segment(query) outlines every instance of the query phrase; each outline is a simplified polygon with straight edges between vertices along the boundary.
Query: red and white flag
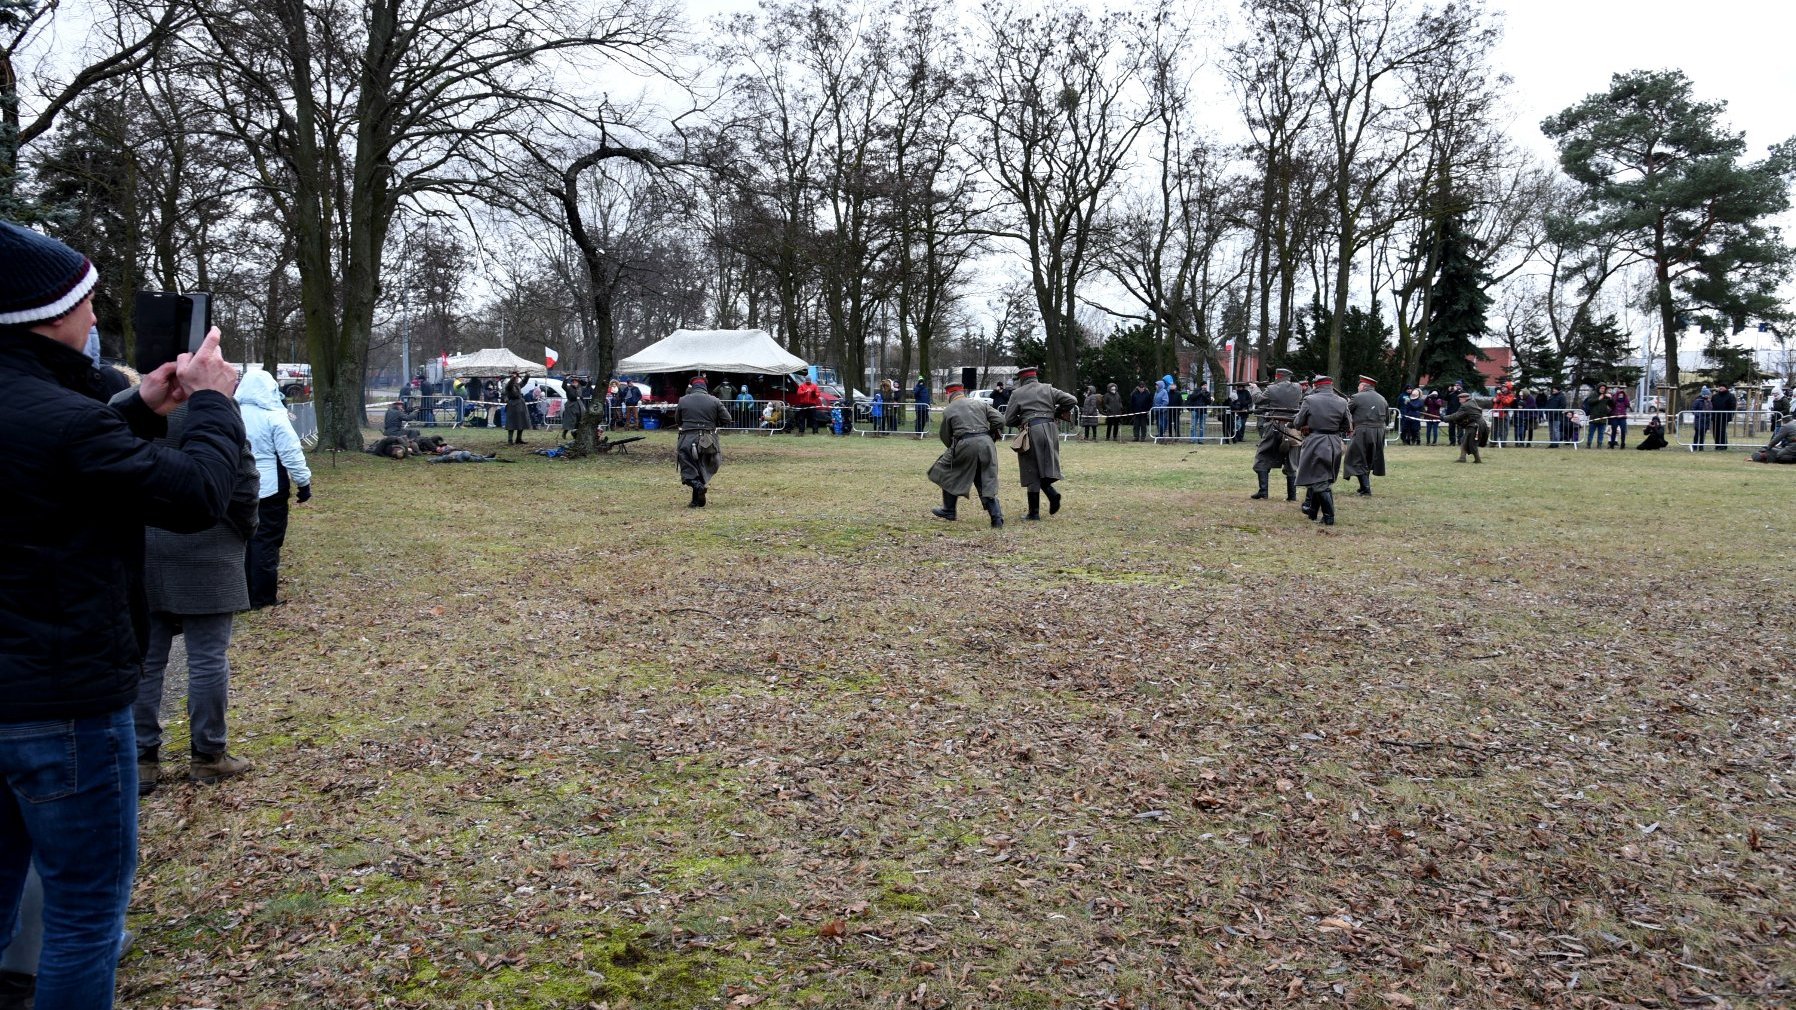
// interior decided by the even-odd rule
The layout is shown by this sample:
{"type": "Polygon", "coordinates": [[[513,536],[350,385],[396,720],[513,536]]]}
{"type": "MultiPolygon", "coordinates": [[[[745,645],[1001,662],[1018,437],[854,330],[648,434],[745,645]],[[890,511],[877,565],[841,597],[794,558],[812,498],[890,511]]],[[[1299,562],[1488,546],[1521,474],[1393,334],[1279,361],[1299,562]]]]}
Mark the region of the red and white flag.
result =
{"type": "Polygon", "coordinates": [[[558,352],[551,348],[544,345],[545,367],[552,370],[556,365],[559,358],[558,352]]]}

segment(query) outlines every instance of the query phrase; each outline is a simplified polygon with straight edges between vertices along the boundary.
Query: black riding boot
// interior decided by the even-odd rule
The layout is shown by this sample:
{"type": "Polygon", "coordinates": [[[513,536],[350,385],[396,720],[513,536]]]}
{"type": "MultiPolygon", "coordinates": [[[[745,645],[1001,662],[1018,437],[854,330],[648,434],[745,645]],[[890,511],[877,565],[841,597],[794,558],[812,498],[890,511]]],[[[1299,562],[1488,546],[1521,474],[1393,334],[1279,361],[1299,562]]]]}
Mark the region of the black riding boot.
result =
{"type": "Polygon", "coordinates": [[[1024,518],[1027,520],[1040,520],[1040,500],[1041,496],[1040,492],[1031,490],[1027,492],[1028,507],[1028,511],[1024,518]]]}
{"type": "Polygon", "coordinates": [[[1269,498],[1269,474],[1264,471],[1255,471],[1257,477],[1258,491],[1249,497],[1253,500],[1261,500],[1269,498]]]}
{"type": "Polygon", "coordinates": [[[957,498],[949,492],[945,490],[941,491],[943,506],[930,510],[933,516],[946,520],[953,521],[957,519],[957,498]]]}
{"type": "Polygon", "coordinates": [[[1321,521],[1324,526],[1331,526],[1335,525],[1336,516],[1332,490],[1328,490],[1317,493],[1321,506],[1321,521]]]}
{"type": "Polygon", "coordinates": [[[1303,514],[1308,518],[1313,520],[1317,518],[1318,510],[1316,493],[1312,490],[1306,489],[1304,501],[1300,507],[1303,514]]]}
{"type": "Polygon", "coordinates": [[[1049,504],[1049,515],[1057,514],[1061,507],[1061,503],[1062,495],[1052,487],[1051,483],[1043,482],[1043,494],[1047,497],[1049,504]]]}
{"type": "Polygon", "coordinates": [[[992,528],[1001,528],[1004,524],[1004,519],[998,497],[987,497],[981,499],[982,504],[990,517],[990,524],[992,528]]]}
{"type": "Polygon", "coordinates": [[[1286,493],[1286,498],[1287,502],[1296,501],[1296,485],[1295,478],[1293,473],[1285,473],[1286,493]]]}
{"type": "Polygon", "coordinates": [[[1359,474],[1357,477],[1359,487],[1356,494],[1363,496],[1371,496],[1372,492],[1369,474],[1359,474]]]}
{"type": "Polygon", "coordinates": [[[690,508],[696,508],[703,507],[704,503],[704,492],[698,486],[691,486],[691,499],[688,506],[690,508]]]}

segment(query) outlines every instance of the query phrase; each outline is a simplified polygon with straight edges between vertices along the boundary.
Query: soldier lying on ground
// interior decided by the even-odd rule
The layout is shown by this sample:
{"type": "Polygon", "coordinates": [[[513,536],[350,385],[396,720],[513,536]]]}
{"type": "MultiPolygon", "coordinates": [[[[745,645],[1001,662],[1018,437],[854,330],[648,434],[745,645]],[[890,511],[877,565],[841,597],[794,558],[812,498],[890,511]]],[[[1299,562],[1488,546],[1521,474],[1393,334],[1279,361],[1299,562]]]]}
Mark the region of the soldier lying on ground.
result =
{"type": "Polygon", "coordinates": [[[498,458],[496,454],[487,456],[465,450],[453,449],[427,460],[432,464],[446,463],[478,463],[491,462],[512,463],[517,461],[498,458]]]}

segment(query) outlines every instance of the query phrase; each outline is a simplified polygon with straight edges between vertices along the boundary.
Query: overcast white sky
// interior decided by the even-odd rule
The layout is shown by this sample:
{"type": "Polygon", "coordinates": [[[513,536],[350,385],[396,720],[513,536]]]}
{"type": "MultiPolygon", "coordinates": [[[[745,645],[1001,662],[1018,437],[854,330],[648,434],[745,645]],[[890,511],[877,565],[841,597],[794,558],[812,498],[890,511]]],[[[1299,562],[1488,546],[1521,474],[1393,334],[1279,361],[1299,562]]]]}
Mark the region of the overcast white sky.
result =
{"type": "Polygon", "coordinates": [[[1728,121],[1746,133],[1751,157],[1758,158],[1768,145],[1796,135],[1796,63],[1789,50],[1796,31],[1796,6],[1773,0],[1495,0],[1490,9],[1506,11],[1505,41],[1495,63],[1513,78],[1512,103],[1518,112],[1515,135],[1551,154],[1551,147],[1538,132],[1538,121],[1589,94],[1606,89],[1611,73],[1632,69],[1680,68],[1693,82],[1701,99],[1728,101],[1728,121]]]}

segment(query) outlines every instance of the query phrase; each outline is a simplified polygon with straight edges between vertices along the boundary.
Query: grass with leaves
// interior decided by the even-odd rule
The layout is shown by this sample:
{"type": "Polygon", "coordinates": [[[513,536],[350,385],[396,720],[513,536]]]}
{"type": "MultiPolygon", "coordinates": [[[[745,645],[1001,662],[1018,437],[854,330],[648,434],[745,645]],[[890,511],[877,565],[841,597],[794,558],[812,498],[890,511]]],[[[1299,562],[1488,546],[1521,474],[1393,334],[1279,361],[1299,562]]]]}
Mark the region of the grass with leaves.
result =
{"type": "MultiPolygon", "coordinates": [[[[1449,449],[1390,446],[1390,472],[1369,500],[1338,492],[1340,525],[1325,532],[1283,501],[1251,502],[1250,446],[1067,444],[1064,512],[1026,523],[1011,454],[1000,452],[1008,527],[930,519],[932,441],[730,436],[709,508],[685,509],[668,434],[654,433],[625,456],[480,466],[317,456],[317,498],[295,512],[283,571],[287,605],[240,618],[234,648],[233,745],[257,771],[216,787],[166,786],[144,804],[136,951],[121,969],[125,1006],[496,1008],[1298,1006],[1492,1007],[1781,1006],[1796,998],[1796,808],[1788,785],[1796,732],[1788,559],[1796,553],[1795,474],[1730,455],[1500,449],[1460,466],[1449,449]]],[[[512,457],[497,432],[462,436],[512,457]]]]}

